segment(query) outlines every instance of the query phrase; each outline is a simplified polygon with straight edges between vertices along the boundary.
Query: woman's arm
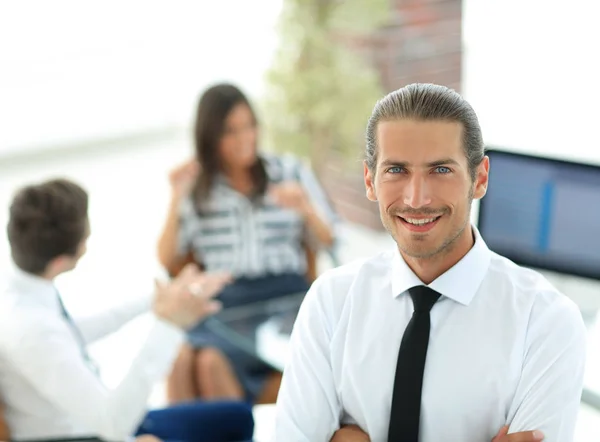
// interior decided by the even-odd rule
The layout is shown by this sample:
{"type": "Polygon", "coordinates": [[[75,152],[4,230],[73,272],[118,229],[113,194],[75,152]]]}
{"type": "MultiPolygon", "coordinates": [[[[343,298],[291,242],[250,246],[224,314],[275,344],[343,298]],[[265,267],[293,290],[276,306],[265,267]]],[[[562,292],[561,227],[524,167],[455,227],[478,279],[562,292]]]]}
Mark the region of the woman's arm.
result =
{"type": "Polygon", "coordinates": [[[158,242],[158,258],[160,263],[171,273],[171,270],[178,266],[186,258],[178,253],[179,221],[179,209],[182,201],[176,197],[172,197],[170,202],[166,220],[158,242]]]}
{"type": "Polygon", "coordinates": [[[339,222],[339,218],[331,204],[319,181],[310,167],[293,157],[289,157],[290,167],[294,170],[293,175],[297,178],[292,181],[288,181],[272,186],[271,194],[281,206],[296,210],[303,217],[309,236],[309,242],[317,246],[330,247],[334,245],[336,237],[336,229],[339,222]]]}
{"type": "Polygon", "coordinates": [[[162,231],[159,238],[157,250],[159,262],[172,274],[183,264],[186,259],[186,255],[181,253],[179,245],[180,241],[180,227],[181,206],[185,199],[188,198],[190,191],[198,175],[198,166],[196,161],[192,160],[185,163],[174,169],[169,175],[169,179],[172,193],[166,220],[162,231]]]}
{"type": "Polygon", "coordinates": [[[319,244],[328,247],[332,245],[334,241],[333,229],[330,222],[322,214],[323,210],[320,210],[310,197],[307,190],[302,183],[294,181],[290,181],[275,185],[271,188],[270,193],[276,202],[280,206],[294,210],[302,216],[309,231],[319,244]]]}
{"type": "Polygon", "coordinates": [[[340,220],[338,215],[332,205],[320,182],[309,165],[300,162],[298,166],[298,179],[305,193],[307,202],[307,206],[304,212],[304,216],[310,241],[316,242],[322,246],[329,248],[334,247],[337,236],[337,231],[340,220]]]}
{"type": "Polygon", "coordinates": [[[327,221],[319,215],[315,207],[308,201],[303,213],[303,216],[306,224],[309,230],[314,236],[320,244],[326,247],[330,247],[333,245],[334,241],[333,229],[327,221]]]}

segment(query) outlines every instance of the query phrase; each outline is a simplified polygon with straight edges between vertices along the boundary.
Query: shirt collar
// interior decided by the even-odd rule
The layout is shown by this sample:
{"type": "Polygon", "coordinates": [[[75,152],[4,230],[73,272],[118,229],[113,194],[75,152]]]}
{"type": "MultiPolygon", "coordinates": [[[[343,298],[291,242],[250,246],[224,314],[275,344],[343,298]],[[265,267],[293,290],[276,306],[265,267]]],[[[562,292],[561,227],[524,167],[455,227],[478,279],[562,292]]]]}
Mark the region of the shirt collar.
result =
{"type": "Polygon", "coordinates": [[[28,273],[13,265],[10,274],[11,285],[20,296],[25,296],[29,298],[29,302],[33,301],[37,304],[49,308],[55,309],[58,305],[58,293],[53,281],[28,273]]]}
{"type": "MultiPolygon", "coordinates": [[[[491,253],[475,226],[472,226],[475,238],[474,245],[464,257],[451,268],[428,285],[440,294],[464,305],[469,305],[487,272],[491,258],[491,253]]],[[[406,292],[412,287],[423,284],[406,263],[397,250],[392,263],[392,295],[397,297],[406,292]]]]}

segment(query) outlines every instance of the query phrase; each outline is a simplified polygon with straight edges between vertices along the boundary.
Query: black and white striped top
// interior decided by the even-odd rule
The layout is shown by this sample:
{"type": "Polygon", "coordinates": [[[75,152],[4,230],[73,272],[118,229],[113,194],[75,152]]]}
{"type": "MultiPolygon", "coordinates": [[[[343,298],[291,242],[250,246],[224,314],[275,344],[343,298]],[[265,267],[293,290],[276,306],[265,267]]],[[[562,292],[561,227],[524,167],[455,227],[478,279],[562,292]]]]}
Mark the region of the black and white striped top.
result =
{"type": "MultiPolygon", "coordinates": [[[[180,212],[179,251],[182,255],[192,251],[197,261],[202,262],[207,271],[229,271],[236,277],[256,277],[286,273],[306,273],[306,256],[302,244],[303,240],[316,241],[309,237],[301,216],[294,211],[280,207],[267,195],[260,203],[254,203],[228,185],[224,177],[218,177],[207,201],[202,203],[202,217],[198,214],[190,197],[184,201],[180,212]]],[[[329,222],[335,234],[338,219],[323,190],[310,168],[297,158],[290,155],[283,156],[264,156],[269,183],[277,183],[293,180],[300,182],[313,205],[322,217],[329,222]]]]}

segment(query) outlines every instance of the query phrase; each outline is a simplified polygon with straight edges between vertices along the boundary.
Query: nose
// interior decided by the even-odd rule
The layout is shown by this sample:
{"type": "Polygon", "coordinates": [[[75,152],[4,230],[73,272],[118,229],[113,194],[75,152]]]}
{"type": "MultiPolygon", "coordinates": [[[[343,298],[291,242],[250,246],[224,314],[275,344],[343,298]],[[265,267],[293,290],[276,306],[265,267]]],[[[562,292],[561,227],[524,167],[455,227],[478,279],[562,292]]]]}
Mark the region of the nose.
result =
{"type": "Polygon", "coordinates": [[[410,178],[405,188],[404,204],[412,208],[417,209],[430,205],[432,200],[429,187],[426,178],[419,174],[415,173],[410,178]]]}

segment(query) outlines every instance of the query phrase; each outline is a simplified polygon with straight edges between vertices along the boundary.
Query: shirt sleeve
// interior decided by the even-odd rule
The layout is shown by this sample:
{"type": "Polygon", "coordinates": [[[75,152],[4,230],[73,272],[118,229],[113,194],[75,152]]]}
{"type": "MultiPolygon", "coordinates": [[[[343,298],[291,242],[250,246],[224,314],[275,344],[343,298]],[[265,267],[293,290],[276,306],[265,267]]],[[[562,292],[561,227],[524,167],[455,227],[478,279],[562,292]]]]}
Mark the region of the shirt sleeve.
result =
{"type": "Polygon", "coordinates": [[[111,308],[101,312],[79,317],[75,317],[74,320],[86,343],[91,343],[106,336],[107,335],[116,331],[136,317],[146,312],[150,311],[153,295],[146,295],[111,308]]]}
{"type": "Polygon", "coordinates": [[[123,440],[134,433],[146,412],[147,401],[156,382],[161,381],[173,363],[182,340],[182,331],[157,318],[145,342],[135,357],[129,370],[116,389],[108,390],[86,364],[66,325],[58,321],[49,322],[47,318],[39,318],[39,321],[30,321],[40,326],[22,329],[19,339],[15,339],[10,354],[11,363],[18,367],[21,374],[40,395],[60,409],[71,419],[86,427],[98,437],[108,440],[123,440]]]}
{"type": "Polygon", "coordinates": [[[510,433],[531,430],[541,430],[545,435],[544,442],[572,442],[582,393],[585,364],[586,342],[586,332],[581,315],[576,305],[566,298],[559,301],[548,302],[541,295],[532,310],[521,377],[508,414],[510,433]]]}
{"type": "Polygon", "coordinates": [[[276,406],[275,428],[273,442],[295,441],[300,442],[328,442],[339,427],[342,409],[335,385],[329,351],[332,332],[331,313],[330,293],[320,277],[312,286],[307,294],[299,312],[291,337],[288,362],[285,368],[276,406]]]}
{"type": "MultiPolygon", "coordinates": [[[[331,227],[334,240],[333,248],[336,248],[339,236],[338,232],[340,223],[340,218],[330,201],[326,193],[311,168],[302,161],[298,161],[298,177],[301,184],[306,192],[311,203],[321,217],[331,227]]],[[[317,245],[316,239],[309,236],[310,243],[317,245]]]]}

